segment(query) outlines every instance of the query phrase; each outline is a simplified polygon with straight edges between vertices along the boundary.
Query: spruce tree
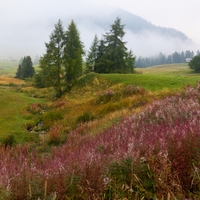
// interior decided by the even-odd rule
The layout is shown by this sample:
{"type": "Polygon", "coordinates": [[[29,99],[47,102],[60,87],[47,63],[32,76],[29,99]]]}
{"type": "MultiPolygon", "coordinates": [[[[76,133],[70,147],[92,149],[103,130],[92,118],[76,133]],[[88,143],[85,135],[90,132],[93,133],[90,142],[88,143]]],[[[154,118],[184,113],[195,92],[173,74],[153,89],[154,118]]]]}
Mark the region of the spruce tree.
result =
{"type": "Polygon", "coordinates": [[[93,71],[94,71],[94,68],[95,62],[97,58],[98,53],[99,41],[97,35],[95,35],[94,39],[90,47],[88,54],[86,58],[86,73],[93,71]]]}
{"type": "Polygon", "coordinates": [[[34,73],[35,75],[35,70],[33,66],[32,60],[30,56],[25,56],[27,57],[24,57],[22,64],[22,69],[23,79],[30,78],[28,77],[33,77],[34,73]]]}
{"type": "Polygon", "coordinates": [[[105,35],[105,40],[107,47],[107,53],[109,54],[109,58],[112,62],[110,66],[109,72],[112,73],[124,73],[126,67],[125,60],[126,56],[127,58],[127,49],[125,45],[127,43],[122,41],[125,34],[124,30],[124,25],[121,25],[121,19],[119,18],[117,18],[114,23],[115,24],[111,25],[111,29],[110,32],[105,35]]]}
{"type": "Polygon", "coordinates": [[[15,77],[19,79],[22,79],[22,64],[19,64],[17,69],[16,76],[15,77]]]}
{"type": "Polygon", "coordinates": [[[73,84],[73,82],[77,80],[77,78],[81,76],[83,72],[83,61],[84,49],[82,42],[81,42],[79,33],[76,25],[73,20],[72,20],[68,27],[68,29],[65,34],[65,43],[64,54],[65,72],[65,76],[64,74],[65,80],[65,84],[68,86],[72,84],[73,84]]]}
{"type": "Polygon", "coordinates": [[[127,54],[126,62],[124,70],[124,73],[134,73],[135,65],[135,61],[136,59],[134,55],[133,54],[132,50],[130,50],[127,54]]]}
{"type": "Polygon", "coordinates": [[[103,38],[100,44],[99,44],[97,56],[96,61],[95,59],[94,71],[98,73],[132,73],[134,69],[134,66],[132,66],[135,62],[135,58],[133,55],[132,51],[128,52],[126,46],[126,42],[123,42],[123,38],[125,34],[124,29],[124,25],[121,25],[121,19],[117,17],[113,25],[111,25],[111,30],[103,36],[103,38]]]}
{"type": "Polygon", "coordinates": [[[30,78],[28,77],[33,77],[35,73],[35,69],[34,69],[32,61],[30,56],[27,56],[23,58],[21,62],[21,64],[19,64],[16,74],[16,78],[23,79],[30,78]]]}
{"type": "Polygon", "coordinates": [[[98,73],[110,73],[110,68],[109,68],[112,63],[113,62],[109,60],[109,55],[106,48],[105,43],[103,39],[101,39],[99,43],[97,54],[97,56],[95,60],[94,69],[95,72],[98,73]]]}

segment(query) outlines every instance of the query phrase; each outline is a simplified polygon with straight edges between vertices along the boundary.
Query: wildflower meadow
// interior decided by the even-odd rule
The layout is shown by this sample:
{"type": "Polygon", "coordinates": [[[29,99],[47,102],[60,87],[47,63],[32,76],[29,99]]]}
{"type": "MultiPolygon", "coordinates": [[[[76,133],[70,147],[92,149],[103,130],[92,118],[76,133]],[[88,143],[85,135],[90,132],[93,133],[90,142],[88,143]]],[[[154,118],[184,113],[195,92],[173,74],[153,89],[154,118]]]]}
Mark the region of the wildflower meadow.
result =
{"type": "MultiPolygon", "coordinates": [[[[115,125],[99,134],[94,135],[93,133],[81,134],[80,126],[69,134],[65,144],[59,147],[55,147],[52,153],[45,155],[38,154],[27,146],[2,147],[0,150],[0,199],[90,199],[180,199],[200,199],[200,94],[200,84],[197,84],[194,88],[189,86],[182,92],[162,100],[156,101],[145,107],[140,113],[134,113],[130,116],[123,117],[120,123],[115,125]]],[[[110,91],[101,96],[101,98],[111,98],[114,92],[110,91]]]]}

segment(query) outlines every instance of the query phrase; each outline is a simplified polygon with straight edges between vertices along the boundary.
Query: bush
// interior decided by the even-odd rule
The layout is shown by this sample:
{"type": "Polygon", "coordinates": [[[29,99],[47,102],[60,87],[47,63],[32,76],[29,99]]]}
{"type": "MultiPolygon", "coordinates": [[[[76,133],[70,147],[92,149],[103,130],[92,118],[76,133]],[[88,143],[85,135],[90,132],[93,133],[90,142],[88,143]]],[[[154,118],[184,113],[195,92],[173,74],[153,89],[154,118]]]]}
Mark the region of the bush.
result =
{"type": "Polygon", "coordinates": [[[77,123],[85,123],[91,121],[92,121],[96,118],[90,113],[86,112],[85,113],[77,118],[77,123]]]}
{"type": "Polygon", "coordinates": [[[51,127],[49,132],[48,135],[47,141],[48,145],[53,145],[57,146],[63,143],[64,143],[65,139],[66,139],[66,135],[62,132],[63,127],[60,125],[56,125],[51,127]]]}
{"type": "Polygon", "coordinates": [[[145,89],[138,86],[128,85],[127,85],[123,88],[122,92],[124,96],[129,96],[139,94],[140,95],[144,95],[146,91],[145,90],[145,89]]]}
{"type": "Polygon", "coordinates": [[[6,150],[7,147],[12,147],[15,143],[15,138],[12,134],[10,135],[9,135],[3,139],[2,143],[6,150]]]}
{"type": "Polygon", "coordinates": [[[196,72],[200,72],[200,55],[196,55],[198,56],[193,57],[191,61],[190,61],[188,65],[190,66],[190,68],[196,72]]]}
{"type": "Polygon", "coordinates": [[[31,114],[39,114],[43,113],[46,108],[46,105],[41,103],[34,103],[30,105],[27,109],[31,114]]]}
{"type": "Polygon", "coordinates": [[[27,121],[24,125],[25,129],[28,131],[32,131],[36,125],[34,121],[32,120],[27,121]]]}
{"type": "Polygon", "coordinates": [[[106,103],[112,99],[114,97],[115,93],[113,90],[108,90],[104,92],[99,92],[98,95],[98,99],[100,103],[106,103]]]}
{"type": "Polygon", "coordinates": [[[48,129],[52,126],[55,121],[63,119],[63,114],[59,111],[50,111],[45,113],[44,114],[43,118],[44,126],[47,130],[48,129]]]}

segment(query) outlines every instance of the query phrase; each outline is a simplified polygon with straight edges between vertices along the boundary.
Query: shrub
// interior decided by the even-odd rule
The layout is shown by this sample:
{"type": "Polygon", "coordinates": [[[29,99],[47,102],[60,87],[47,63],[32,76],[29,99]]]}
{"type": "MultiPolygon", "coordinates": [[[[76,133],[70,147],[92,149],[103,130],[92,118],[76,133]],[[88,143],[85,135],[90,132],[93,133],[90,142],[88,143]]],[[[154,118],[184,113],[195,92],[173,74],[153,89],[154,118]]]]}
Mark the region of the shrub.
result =
{"type": "Polygon", "coordinates": [[[28,120],[24,125],[25,129],[28,131],[32,131],[36,125],[34,121],[35,120],[28,120]]]}
{"type": "Polygon", "coordinates": [[[122,92],[124,96],[129,96],[138,94],[136,95],[140,94],[138,95],[144,95],[146,93],[145,89],[138,86],[128,85],[127,85],[123,88],[122,92]]]}
{"type": "Polygon", "coordinates": [[[63,115],[61,111],[50,111],[45,113],[44,112],[43,118],[44,119],[42,119],[44,123],[44,127],[47,129],[48,129],[52,126],[54,122],[59,120],[63,119],[63,115]]]}
{"type": "Polygon", "coordinates": [[[90,113],[86,112],[84,113],[82,114],[84,115],[79,116],[77,119],[77,123],[83,123],[91,121],[92,121],[96,118],[90,113]]]}
{"type": "Polygon", "coordinates": [[[15,143],[16,142],[15,139],[14,135],[11,134],[7,136],[3,139],[2,143],[6,150],[7,147],[12,147],[15,143]]]}
{"type": "Polygon", "coordinates": [[[51,127],[49,132],[48,133],[47,141],[48,145],[53,145],[57,146],[63,143],[64,143],[64,142],[66,139],[66,135],[62,132],[63,128],[61,125],[55,125],[51,127]]]}
{"type": "Polygon", "coordinates": [[[99,92],[98,95],[98,101],[101,103],[106,103],[111,100],[112,100],[115,94],[116,93],[112,90],[108,90],[104,92],[99,92]]]}
{"type": "Polygon", "coordinates": [[[43,113],[46,108],[46,105],[41,103],[33,103],[35,104],[31,104],[27,109],[30,113],[35,114],[39,114],[43,113]]]}

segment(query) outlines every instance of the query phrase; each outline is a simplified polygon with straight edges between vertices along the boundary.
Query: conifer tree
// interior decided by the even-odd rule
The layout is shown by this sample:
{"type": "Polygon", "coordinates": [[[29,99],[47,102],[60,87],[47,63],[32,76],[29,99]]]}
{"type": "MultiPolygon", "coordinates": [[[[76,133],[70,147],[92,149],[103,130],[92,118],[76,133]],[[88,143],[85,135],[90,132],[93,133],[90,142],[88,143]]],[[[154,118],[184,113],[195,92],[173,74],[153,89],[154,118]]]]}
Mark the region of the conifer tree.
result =
{"type": "Polygon", "coordinates": [[[133,52],[131,49],[127,54],[126,62],[124,70],[124,73],[134,73],[135,63],[136,58],[135,57],[133,54],[133,52]]]}
{"type": "Polygon", "coordinates": [[[19,64],[17,69],[16,76],[15,77],[19,79],[22,79],[22,64],[19,64]]]}
{"type": "Polygon", "coordinates": [[[97,58],[95,62],[94,69],[95,72],[102,73],[129,73],[133,71],[134,67],[130,65],[135,63],[135,58],[133,55],[132,51],[128,52],[126,46],[126,42],[123,42],[123,38],[125,34],[124,29],[124,25],[121,25],[121,19],[117,17],[113,25],[111,25],[111,30],[103,36],[103,38],[98,49],[97,58]]]}
{"type": "Polygon", "coordinates": [[[97,55],[94,66],[94,71],[97,73],[110,73],[110,68],[109,68],[112,63],[111,59],[110,61],[109,59],[109,55],[107,51],[107,49],[105,45],[105,43],[103,39],[101,39],[99,43],[97,54],[97,55]]]}
{"type": "Polygon", "coordinates": [[[125,45],[127,43],[122,41],[122,40],[125,34],[124,30],[124,25],[121,25],[121,19],[119,18],[117,18],[114,23],[115,24],[111,25],[111,29],[110,32],[105,35],[105,41],[107,45],[107,51],[109,55],[109,59],[113,62],[112,63],[110,66],[110,73],[122,73],[124,72],[126,67],[125,64],[125,59],[127,56],[127,49],[125,45]]]}
{"type": "Polygon", "coordinates": [[[65,84],[68,86],[72,84],[73,82],[77,80],[77,78],[81,76],[83,72],[83,61],[84,49],[82,42],[81,42],[79,33],[76,25],[73,20],[72,20],[68,27],[68,29],[65,34],[65,42],[64,55],[63,59],[65,64],[65,76],[64,74],[65,80],[65,84]]]}
{"type": "Polygon", "coordinates": [[[31,77],[33,77],[35,73],[35,69],[34,69],[32,61],[30,56],[27,56],[23,58],[21,62],[21,64],[19,64],[16,74],[16,76],[14,77],[21,79],[25,79],[31,77]]]}
{"type": "Polygon", "coordinates": [[[33,77],[34,73],[35,75],[35,70],[33,66],[32,60],[30,56],[25,56],[27,57],[24,57],[22,64],[22,69],[23,79],[30,78],[28,77],[33,77]]]}
{"type": "Polygon", "coordinates": [[[90,47],[88,54],[86,58],[86,73],[93,71],[94,69],[95,62],[97,58],[98,52],[99,41],[97,35],[95,35],[94,39],[90,47]]]}
{"type": "Polygon", "coordinates": [[[40,59],[40,64],[39,66],[41,70],[37,76],[38,81],[40,78],[44,80],[39,82],[42,82],[45,87],[54,87],[57,93],[57,97],[62,95],[62,90],[63,64],[63,60],[64,40],[64,31],[63,26],[61,20],[59,20],[50,36],[50,40],[49,43],[45,43],[46,48],[46,52],[40,59]]]}

